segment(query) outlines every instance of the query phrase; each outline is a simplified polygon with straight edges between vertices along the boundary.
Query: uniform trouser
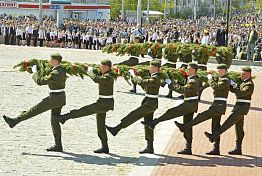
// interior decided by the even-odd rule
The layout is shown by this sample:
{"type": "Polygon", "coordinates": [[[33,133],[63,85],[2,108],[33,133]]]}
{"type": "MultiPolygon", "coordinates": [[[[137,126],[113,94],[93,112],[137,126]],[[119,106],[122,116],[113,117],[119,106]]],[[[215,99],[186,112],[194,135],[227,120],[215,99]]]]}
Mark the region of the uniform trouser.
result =
{"type": "Polygon", "coordinates": [[[217,130],[213,132],[213,134],[215,137],[219,136],[227,130],[234,125],[235,125],[236,138],[236,142],[242,143],[242,141],[244,137],[245,133],[244,132],[244,115],[236,111],[234,111],[228,118],[221,126],[221,127],[217,129],[217,130]]]}
{"type": "Polygon", "coordinates": [[[31,38],[32,34],[28,34],[27,41],[27,46],[30,46],[31,40],[31,38]]]}
{"type": "Polygon", "coordinates": [[[18,118],[19,120],[24,121],[29,119],[42,113],[46,111],[51,110],[51,123],[53,134],[55,138],[56,144],[57,145],[62,145],[61,142],[61,128],[59,122],[54,118],[52,118],[53,115],[60,115],[62,107],[65,105],[65,96],[64,94],[62,95],[50,96],[44,99],[39,103],[31,108],[27,111],[23,112],[18,118]]]}
{"type": "MultiPolygon", "coordinates": [[[[196,125],[210,119],[212,119],[212,123],[211,127],[212,129],[212,133],[214,132],[220,127],[220,123],[222,114],[218,112],[213,109],[209,109],[205,111],[201,113],[200,113],[191,121],[190,121],[187,123],[185,125],[186,128],[191,128],[196,125]]],[[[220,141],[220,137],[219,137],[215,140],[215,144],[219,145],[220,141]]]]}
{"type": "Polygon", "coordinates": [[[5,45],[9,45],[9,35],[5,35],[4,39],[5,37],[5,45]]]}
{"type": "MultiPolygon", "coordinates": [[[[192,121],[194,113],[194,110],[193,112],[189,109],[183,104],[181,104],[173,108],[167,110],[163,115],[156,119],[156,121],[160,122],[170,120],[178,117],[183,116],[183,120],[184,124],[190,121],[192,121]]],[[[192,126],[191,128],[187,128],[184,132],[184,138],[185,138],[187,143],[192,143],[192,126]]]]}
{"type": "MultiPolygon", "coordinates": [[[[144,117],[144,121],[146,122],[154,120],[153,119],[153,115],[156,109],[157,108],[152,108],[152,107],[146,104],[147,105],[142,105],[128,114],[127,116],[122,119],[120,124],[122,128],[126,128],[127,127],[144,117]]],[[[153,142],[154,140],[154,131],[151,129],[145,126],[144,128],[145,134],[145,139],[148,141],[153,142]]]]}
{"type": "Polygon", "coordinates": [[[253,59],[254,52],[255,44],[248,44],[247,49],[247,60],[252,61],[253,59]]]}
{"type": "Polygon", "coordinates": [[[74,110],[70,111],[69,116],[69,118],[75,119],[73,118],[78,118],[94,114],[96,114],[97,128],[98,137],[99,137],[102,142],[107,142],[108,140],[105,126],[106,112],[107,112],[110,110],[101,103],[96,102],[96,103],[91,104],[83,107],[77,110],[74,110]]]}

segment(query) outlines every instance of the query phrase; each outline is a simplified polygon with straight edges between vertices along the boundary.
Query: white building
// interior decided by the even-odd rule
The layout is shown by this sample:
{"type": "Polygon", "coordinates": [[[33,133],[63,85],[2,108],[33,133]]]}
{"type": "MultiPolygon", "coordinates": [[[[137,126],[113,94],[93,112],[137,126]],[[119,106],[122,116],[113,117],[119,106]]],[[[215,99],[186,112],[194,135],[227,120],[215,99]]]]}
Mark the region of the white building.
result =
{"type": "MultiPolygon", "coordinates": [[[[110,0],[43,0],[43,13],[42,11],[43,16],[51,16],[56,17],[58,12],[62,16],[59,18],[69,18],[82,19],[84,20],[89,19],[93,20],[100,19],[110,20],[110,0]],[[62,8],[62,13],[60,12],[62,8]]],[[[26,0],[8,1],[10,0],[2,1],[0,0],[0,15],[5,14],[14,16],[25,15],[27,16],[32,15],[39,16],[39,0],[26,0]]]]}

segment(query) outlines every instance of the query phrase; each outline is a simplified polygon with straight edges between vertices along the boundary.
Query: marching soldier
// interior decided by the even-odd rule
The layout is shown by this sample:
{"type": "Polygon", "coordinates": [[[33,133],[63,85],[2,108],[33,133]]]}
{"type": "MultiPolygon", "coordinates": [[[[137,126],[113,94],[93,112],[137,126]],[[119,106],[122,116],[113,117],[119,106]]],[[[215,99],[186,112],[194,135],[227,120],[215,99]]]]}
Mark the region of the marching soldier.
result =
{"type": "Polygon", "coordinates": [[[242,155],[242,143],[244,136],[244,116],[248,114],[250,107],[251,99],[254,89],[254,84],[251,77],[251,73],[252,71],[250,67],[245,67],[243,68],[242,69],[242,77],[241,75],[242,82],[238,85],[237,85],[232,81],[230,82],[231,86],[231,92],[235,93],[236,95],[237,100],[234,108],[231,115],[227,119],[222,126],[212,133],[212,134],[205,132],[205,134],[209,139],[212,142],[214,142],[218,136],[219,136],[227,130],[232,126],[235,125],[236,139],[236,148],[233,150],[229,152],[229,154],[234,155],[242,155]]]}
{"type": "Polygon", "coordinates": [[[88,105],[76,110],[73,110],[66,114],[62,115],[58,115],[53,118],[57,119],[60,123],[64,124],[67,120],[72,119],[78,118],[91,115],[96,113],[97,127],[97,132],[102,144],[102,148],[99,149],[94,151],[96,153],[104,153],[109,154],[108,141],[105,125],[105,122],[106,114],[109,110],[113,110],[114,108],[113,89],[114,83],[114,79],[112,74],[111,69],[112,64],[110,60],[102,60],[101,63],[100,68],[101,76],[97,76],[93,71],[93,67],[88,67],[88,71],[87,73],[90,78],[96,83],[98,83],[99,87],[99,99],[95,103],[88,105]]]}
{"type": "Polygon", "coordinates": [[[53,68],[50,74],[45,77],[41,77],[37,71],[37,67],[35,64],[32,68],[33,76],[33,80],[40,86],[44,85],[48,85],[50,89],[50,95],[44,99],[39,103],[27,111],[21,113],[18,117],[14,118],[10,118],[4,115],[3,117],[6,122],[11,128],[15,127],[19,123],[29,119],[33,117],[46,111],[51,110],[51,124],[55,141],[55,146],[47,149],[49,151],[61,152],[63,151],[61,139],[61,130],[59,122],[56,119],[52,118],[55,115],[60,115],[62,107],[66,104],[66,97],[64,89],[65,89],[66,75],[65,71],[63,69],[60,64],[62,60],[62,56],[59,54],[51,54],[50,64],[53,68]]]}
{"type": "MultiPolygon", "coordinates": [[[[155,120],[140,122],[149,128],[154,129],[157,124],[161,122],[173,119],[178,117],[183,116],[183,119],[184,123],[188,122],[193,119],[193,116],[196,111],[197,113],[198,105],[198,97],[199,81],[196,75],[196,72],[198,68],[198,65],[194,63],[189,63],[188,71],[187,72],[189,77],[188,78],[186,85],[180,85],[171,81],[170,79],[167,79],[166,82],[169,86],[169,89],[173,89],[172,90],[177,92],[183,94],[185,98],[183,103],[177,106],[167,110],[163,115],[158,118],[154,119],[155,120]]],[[[192,153],[191,147],[192,145],[192,128],[188,128],[184,133],[184,137],[186,140],[186,148],[178,153],[179,154],[186,154],[191,155],[192,153]]]]}
{"type": "MultiPolygon", "coordinates": [[[[159,72],[160,66],[161,68],[161,63],[158,61],[154,60],[150,62],[150,64],[149,71],[151,75],[152,76],[148,79],[143,79],[140,77],[135,76],[134,72],[130,71],[132,76],[133,76],[133,81],[142,87],[145,91],[145,97],[142,102],[141,106],[131,112],[125,117],[124,117],[118,125],[114,127],[110,127],[106,126],[107,130],[114,136],[116,136],[121,129],[126,128],[137,121],[143,117],[145,121],[149,121],[153,119],[153,115],[155,111],[158,107],[158,98],[159,90],[161,82],[159,72]]],[[[151,129],[147,127],[145,127],[145,138],[147,142],[147,147],[143,150],[139,151],[139,153],[154,153],[153,143],[154,139],[154,134],[153,129],[151,129]]]]}
{"type": "MultiPolygon", "coordinates": [[[[226,111],[226,103],[230,86],[228,78],[226,78],[227,72],[227,65],[225,64],[221,64],[217,66],[219,78],[218,79],[214,79],[211,74],[208,75],[208,79],[212,82],[210,84],[213,89],[214,99],[213,103],[209,108],[209,109],[203,112],[198,114],[194,119],[184,124],[181,124],[177,122],[175,122],[181,132],[183,132],[189,128],[191,128],[196,125],[207,120],[212,118],[212,133],[220,127],[220,123],[221,117],[226,111]]],[[[214,149],[207,153],[205,154],[212,155],[220,155],[220,151],[219,147],[220,143],[220,138],[216,138],[214,146],[214,149]]]]}

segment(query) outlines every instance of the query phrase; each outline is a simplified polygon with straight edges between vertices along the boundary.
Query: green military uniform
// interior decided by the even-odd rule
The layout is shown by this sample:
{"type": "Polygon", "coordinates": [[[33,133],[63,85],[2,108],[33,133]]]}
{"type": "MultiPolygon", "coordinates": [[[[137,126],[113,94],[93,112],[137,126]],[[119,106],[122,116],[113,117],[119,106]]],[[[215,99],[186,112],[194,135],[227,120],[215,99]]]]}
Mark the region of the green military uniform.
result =
{"type": "MultiPolygon", "coordinates": [[[[212,132],[213,132],[220,127],[221,116],[225,114],[226,110],[226,102],[228,95],[230,87],[229,81],[226,77],[226,75],[223,76],[218,78],[218,80],[213,79],[211,82],[211,87],[213,88],[214,100],[212,104],[209,108],[209,109],[203,112],[198,114],[192,121],[190,121],[182,126],[182,128],[178,124],[179,130],[183,131],[188,128],[190,128],[196,125],[209,119],[212,119],[212,132]]],[[[218,137],[215,142],[214,146],[214,150],[211,151],[206,154],[220,154],[219,150],[220,138],[218,137]]],[[[221,69],[227,69],[227,67],[225,64],[221,64],[216,68],[221,69]]]]}
{"type": "MultiPolygon", "coordinates": [[[[154,129],[157,124],[161,122],[173,119],[178,117],[183,116],[183,117],[184,124],[193,119],[193,116],[196,111],[197,113],[198,105],[198,97],[199,81],[196,75],[192,75],[194,76],[189,77],[187,81],[186,85],[182,85],[176,84],[173,83],[169,84],[169,89],[170,89],[179,93],[183,94],[185,98],[183,103],[173,108],[169,109],[161,116],[148,123],[147,122],[143,123],[145,125],[153,129],[154,129]]],[[[192,134],[192,127],[191,129],[187,129],[184,133],[184,138],[186,139],[187,145],[185,150],[180,152],[182,153],[180,154],[191,154],[192,134]]],[[[198,68],[197,64],[192,63],[188,64],[192,67],[196,69],[198,68]]]]}
{"type": "MultiPolygon", "coordinates": [[[[242,150],[241,149],[242,143],[244,136],[244,128],[243,130],[244,122],[244,116],[248,114],[250,107],[251,99],[254,89],[254,84],[251,78],[248,79],[241,82],[242,83],[235,87],[231,86],[231,92],[235,93],[237,100],[233,110],[231,111],[233,112],[228,118],[222,125],[222,126],[212,133],[211,138],[210,138],[212,142],[219,136],[235,124],[236,138],[236,149],[228,153],[231,154],[242,154],[242,150]]],[[[247,67],[243,68],[243,71],[251,72],[251,68],[250,67],[247,67]]],[[[209,133],[205,133],[208,137],[209,137],[209,133]]]]}
{"type": "MultiPolygon", "coordinates": [[[[143,117],[145,121],[149,121],[153,119],[153,115],[155,111],[158,107],[158,97],[161,81],[159,73],[153,73],[150,78],[146,79],[143,79],[140,77],[135,76],[133,79],[134,82],[141,86],[144,90],[146,94],[145,97],[142,102],[141,106],[131,112],[125,117],[122,119],[120,124],[113,128],[111,127],[107,127],[107,128],[115,137],[120,130],[129,126],[137,121],[143,117]]],[[[150,147],[152,150],[154,137],[153,130],[147,127],[145,127],[145,138],[148,143],[148,147],[150,144],[150,147]]],[[[161,65],[159,61],[151,61],[151,65],[155,66],[160,67],[161,65]]],[[[142,153],[144,152],[139,152],[142,153]]]]}
{"type": "MultiPolygon", "coordinates": [[[[108,140],[105,125],[106,112],[107,112],[114,109],[113,89],[114,83],[114,79],[111,70],[110,71],[106,73],[99,76],[93,73],[92,71],[87,73],[88,76],[96,83],[98,83],[99,87],[99,99],[94,103],[83,107],[79,109],[70,111],[68,114],[57,116],[56,117],[61,123],[65,123],[65,121],[69,119],[73,119],[96,114],[97,125],[97,129],[98,135],[102,143],[102,148],[94,152],[99,153],[109,153],[108,145],[107,142],[108,140]]],[[[100,63],[103,65],[107,65],[111,67],[111,61],[107,60],[104,60],[100,63]]]]}
{"type": "MultiPolygon", "coordinates": [[[[50,88],[50,95],[42,100],[42,101],[27,111],[25,111],[15,119],[13,119],[13,122],[10,127],[13,127],[18,123],[29,119],[46,111],[51,110],[51,124],[53,132],[55,139],[55,147],[59,147],[58,148],[61,152],[62,150],[61,135],[61,128],[58,121],[52,117],[55,115],[59,115],[61,112],[62,107],[66,104],[66,96],[64,91],[66,79],[66,73],[60,65],[54,67],[51,72],[48,76],[42,77],[37,73],[33,73],[33,79],[39,86],[46,85],[50,88]]],[[[54,54],[50,57],[61,61],[62,57],[58,54],[54,54]]],[[[10,118],[9,121],[10,123],[10,118]]]]}

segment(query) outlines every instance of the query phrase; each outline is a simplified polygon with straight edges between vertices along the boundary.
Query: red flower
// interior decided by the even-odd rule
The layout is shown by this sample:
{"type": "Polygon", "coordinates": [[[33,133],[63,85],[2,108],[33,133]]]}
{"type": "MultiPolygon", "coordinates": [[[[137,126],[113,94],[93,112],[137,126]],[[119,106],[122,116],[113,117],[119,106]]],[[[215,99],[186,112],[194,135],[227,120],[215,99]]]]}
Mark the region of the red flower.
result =
{"type": "Polygon", "coordinates": [[[114,72],[115,72],[119,75],[120,75],[120,71],[118,67],[114,66],[113,67],[114,72]]]}
{"type": "Polygon", "coordinates": [[[210,56],[214,56],[216,54],[216,50],[218,49],[214,48],[213,49],[210,54],[210,56]]]}
{"type": "Polygon", "coordinates": [[[29,62],[25,60],[23,63],[23,68],[25,69],[29,66],[29,62]]]}
{"type": "Polygon", "coordinates": [[[116,46],[114,44],[113,52],[116,52],[116,46]]]}
{"type": "Polygon", "coordinates": [[[186,78],[188,78],[188,76],[186,72],[182,69],[179,69],[180,73],[186,78]]]}
{"type": "Polygon", "coordinates": [[[134,72],[136,76],[140,76],[140,75],[137,70],[133,67],[130,68],[134,71],[134,72]]]}

